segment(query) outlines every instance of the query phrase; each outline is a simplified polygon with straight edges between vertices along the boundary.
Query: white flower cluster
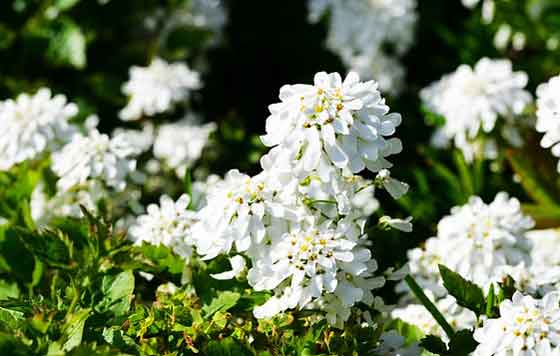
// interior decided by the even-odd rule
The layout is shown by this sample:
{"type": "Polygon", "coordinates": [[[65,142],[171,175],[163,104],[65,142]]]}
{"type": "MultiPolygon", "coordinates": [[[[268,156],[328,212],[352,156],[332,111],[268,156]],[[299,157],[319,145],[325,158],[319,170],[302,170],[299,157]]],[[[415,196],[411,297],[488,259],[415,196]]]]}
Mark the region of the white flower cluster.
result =
{"type": "MultiPolygon", "coordinates": [[[[519,201],[514,198],[509,198],[506,193],[499,193],[491,204],[486,204],[478,197],[472,197],[467,204],[453,208],[450,215],[445,217],[439,222],[437,236],[428,239],[423,247],[410,250],[408,254],[410,273],[432,298],[437,306],[452,326],[458,329],[467,329],[475,326],[476,320],[474,313],[458,306],[454,298],[448,295],[440,275],[438,265],[442,264],[477,284],[486,291],[491,283],[499,282],[508,275],[514,277],[520,286],[526,281],[530,281],[533,290],[539,287],[535,283],[545,284],[544,276],[537,280],[531,272],[531,242],[527,237],[528,231],[534,224],[530,217],[523,215],[519,201]]],[[[392,316],[419,327],[425,333],[446,337],[435,321],[423,306],[412,304],[393,310],[392,316]]],[[[397,286],[397,291],[408,291],[407,287],[402,283],[397,286]]],[[[410,295],[405,295],[402,300],[405,304],[410,301],[410,295]]],[[[547,275],[553,278],[558,275],[557,268],[554,276],[551,271],[547,275]]]]}
{"type": "MultiPolygon", "coordinates": [[[[374,275],[377,265],[366,245],[364,230],[367,215],[377,204],[373,197],[374,189],[384,187],[397,198],[406,192],[408,186],[390,177],[386,156],[400,151],[400,140],[390,137],[400,122],[399,114],[390,114],[374,82],[360,82],[357,74],[351,72],[343,82],[338,74],[318,73],[314,85],[298,85],[284,86],[280,93],[281,103],[270,106],[271,114],[266,123],[267,133],[262,139],[265,144],[274,148],[261,159],[262,172],[252,177],[233,170],[211,188],[206,198],[207,205],[197,213],[198,221],[191,230],[197,253],[207,260],[222,254],[244,254],[252,263],[247,275],[249,284],[256,290],[273,292],[274,296],[253,311],[257,318],[271,317],[287,309],[319,308],[325,311],[328,322],[339,327],[350,317],[350,308],[358,302],[374,305],[375,299],[372,290],[384,285],[384,278],[374,275]],[[354,175],[366,168],[379,174],[373,182],[354,175]],[[368,199],[362,195],[365,190],[371,195],[368,199]]],[[[235,271],[241,269],[240,261],[231,261],[235,271]]],[[[403,222],[407,229],[410,222],[403,222]]]]}
{"type": "Polygon", "coordinates": [[[339,54],[348,67],[359,72],[364,78],[375,78],[380,84],[381,90],[396,94],[400,89],[404,75],[404,70],[398,58],[407,51],[412,43],[414,34],[414,27],[417,17],[415,0],[361,0],[349,1],[327,0],[309,0],[310,20],[315,23],[328,11],[330,21],[327,42],[328,47],[339,54]],[[384,46],[389,43],[394,49],[394,53],[388,53],[384,46]]]}
{"type": "Polygon", "coordinates": [[[527,231],[535,225],[530,217],[523,215],[519,201],[514,198],[509,198],[506,193],[499,193],[491,204],[485,204],[479,197],[472,197],[466,205],[452,208],[451,215],[445,217],[439,222],[437,236],[427,240],[424,248],[417,248],[409,251],[409,256],[411,273],[421,285],[429,289],[437,296],[444,296],[445,292],[439,275],[438,264],[442,264],[484,288],[488,287],[502,267],[515,266],[521,263],[530,264],[530,243],[526,236],[527,231]]]}
{"type": "Polygon", "coordinates": [[[9,99],[0,103],[0,170],[8,170],[13,166],[24,161],[34,159],[47,152],[55,149],[69,140],[74,130],[68,120],[77,114],[78,110],[77,105],[67,102],[65,95],[52,95],[50,90],[46,88],[40,88],[35,95],[23,94],[19,95],[15,100],[9,99]]]}
{"type": "Polygon", "coordinates": [[[127,121],[138,120],[145,116],[152,116],[170,111],[177,104],[183,102],[189,98],[191,91],[200,88],[201,84],[198,72],[192,71],[185,63],[168,63],[162,59],[156,57],[148,67],[142,67],[134,66],[130,68],[130,80],[123,85],[122,92],[131,98],[126,107],[122,109],[119,115],[121,119],[127,121]]]}
{"type": "Polygon", "coordinates": [[[503,356],[516,355],[539,356],[555,356],[560,355],[560,294],[553,292],[546,295],[541,299],[535,299],[530,296],[525,296],[516,291],[511,301],[507,299],[500,304],[500,317],[496,319],[489,319],[485,321],[483,327],[476,329],[474,333],[474,338],[479,344],[473,354],[475,356],[503,356]]]}
{"type": "Polygon", "coordinates": [[[137,244],[144,242],[155,245],[163,245],[168,247],[184,259],[189,260],[192,254],[193,248],[192,249],[193,242],[190,229],[196,220],[194,211],[187,210],[190,202],[188,195],[183,195],[175,202],[169,197],[165,195],[160,198],[160,205],[152,204],[147,207],[147,214],[138,217],[136,221],[130,228],[128,232],[129,237],[137,244]]]}
{"type": "Polygon", "coordinates": [[[462,65],[453,73],[443,76],[441,80],[437,81],[421,91],[421,98],[428,110],[445,118],[445,125],[437,130],[433,139],[433,145],[445,148],[451,140],[456,147],[462,151],[467,161],[472,161],[475,156],[490,158],[496,158],[496,141],[491,137],[484,139],[481,134],[490,135],[499,123],[500,133],[511,145],[518,146],[523,142],[513,123],[517,116],[521,114],[531,99],[531,94],[524,89],[529,79],[525,72],[512,72],[512,63],[508,60],[495,60],[483,58],[472,68],[467,65],[462,65]]]}
{"type": "MultiPolygon", "coordinates": [[[[537,89],[537,119],[536,128],[538,132],[545,133],[541,141],[541,146],[544,148],[550,148],[554,156],[560,157],[560,76],[556,76],[547,83],[539,85],[537,89]]],[[[560,172],[560,161],[557,168],[558,172],[560,172]]]]}
{"type": "Polygon", "coordinates": [[[123,136],[118,135],[112,138],[105,134],[99,133],[96,129],[92,129],[87,136],[78,133],[73,136],[72,140],[59,151],[52,154],[52,169],[60,178],[57,183],[57,187],[62,191],[67,191],[77,186],[85,185],[89,179],[99,179],[112,188],[122,191],[126,185],[125,179],[129,173],[135,169],[136,161],[133,156],[137,154],[135,147],[123,136]]]}
{"type": "Polygon", "coordinates": [[[191,167],[194,163],[201,156],[203,148],[206,146],[210,134],[216,129],[216,125],[212,123],[201,125],[197,124],[195,119],[191,117],[186,117],[180,121],[159,126],[157,132],[154,142],[153,153],[156,158],[166,163],[166,165],[175,170],[178,177],[183,177],[186,169],[191,167]]]}

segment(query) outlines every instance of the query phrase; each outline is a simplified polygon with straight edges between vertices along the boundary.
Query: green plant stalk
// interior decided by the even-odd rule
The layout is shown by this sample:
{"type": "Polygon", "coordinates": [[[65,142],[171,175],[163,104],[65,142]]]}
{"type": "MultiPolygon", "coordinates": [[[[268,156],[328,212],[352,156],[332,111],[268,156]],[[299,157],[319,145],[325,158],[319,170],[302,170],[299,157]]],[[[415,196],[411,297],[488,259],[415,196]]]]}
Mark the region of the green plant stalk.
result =
{"type": "Polygon", "coordinates": [[[442,327],[449,339],[452,339],[455,333],[451,325],[447,322],[445,318],[437,308],[430,300],[425,294],[420,286],[416,282],[412,276],[408,275],[405,277],[405,281],[413,293],[419,300],[422,304],[430,313],[441,327],[442,327]]]}

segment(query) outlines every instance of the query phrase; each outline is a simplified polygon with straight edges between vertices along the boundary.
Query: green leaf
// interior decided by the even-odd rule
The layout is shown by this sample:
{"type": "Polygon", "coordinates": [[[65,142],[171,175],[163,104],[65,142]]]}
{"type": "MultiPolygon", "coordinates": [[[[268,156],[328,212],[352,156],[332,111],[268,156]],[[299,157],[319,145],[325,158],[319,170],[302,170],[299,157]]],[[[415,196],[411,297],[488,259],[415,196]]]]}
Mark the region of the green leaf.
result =
{"type": "Polygon", "coordinates": [[[494,286],[495,285],[491,284],[486,299],[486,303],[485,314],[488,318],[492,318],[496,316],[495,313],[495,308],[497,299],[496,298],[494,286]]]}
{"type": "Polygon", "coordinates": [[[167,270],[172,274],[182,274],[185,264],[184,260],[180,257],[174,254],[168,247],[161,245],[158,246],[150,244],[144,243],[140,247],[135,247],[146,257],[147,257],[154,266],[155,270],[157,270],[153,272],[162,272],[167,270]]]}
{"type": "Polygon", "coordinates": [[[219,311],[224,312],[236,305],[236,304],[240,298],[240,294],[238,293],[228,291],[224,291],[219,293],[217,298],[214,298],[210,304],[206,305],[202,308],[205,313],[205,317],[208,318],[212,316],[215,313],[219,311]]]}
{"type": "Polygon", "coordinates": [[[215,356],[252,356],[253,354],[243,345],[236,340],[231,337],[228,337],[221,340],[212,340],[208,343],[207,350],[205,354],[215,356]]]}
{"type": "Polygon", "coordinates": [[[466,330],[461,330],[456,332],[452,339],[450,340],[449,345],[449,355],[454,356],[467,356],[471,354],[476,348],[478,344],[474,339],[472,331],[466,330]]]}
{"type": "Polygon", "coordinates": [[[20,323],[24,321],[25,317],[23,312],[0,306],[0,324],[1,324],[13,329],[19,329],[20,323]]]}
{"type": "Polygon", "coordinates": [[[449,351],[445,343],[439,337],[432,335],[428,335],[420,341],[420,346],[424,348],[428,351],[439,355],[445,356],[449,354],[449,351]]]}
{"type": "Polygon", "coordinates": [[[76,5],[80,0],[55,0],[53,5],[61,11],[70,9],[72,7],[76,5]]]}
{"type": "Polygon", "coordinates": [[[72,243],[66,235],[59,231],[46,230],[41,232],[34,232],[18,227],[10,228],[17,237],[21,240],[30,251],[42,261],[52,266],[59,267],[69,267],[71,257],[72,243]]]}
{"type": "Polygon", "coordinates": [[[84,327],[86,321],[90,314],[90,309],[83,309],[68,316],[63,329],[63,337],[61,341],[63,351],[69,351],[81,344],[83,335],[84,327]]]}
{"type": "Polygon", "coordinates": [[[452,296],[456,299],[458,304],[474,312],[479,315],[484,311],[485,303],[483,292],[477,285],[465,279],[457,273],[452,271],[443,265],[439,265],[439,268],[445,287],[452,296]]]}
{"type": "Polygon", "coordinates": [[[135,283],[134,282],[134,276],[132,271],[128,270],[115,275],[105,275],[103,278],[101,290],[104,298],[97,304],[96,309],[100,312],[105,312],[109,311],[118,316],[124,315],[129,310],[135,283]]]}
{"type": "Polygon", "coordinates": [[[6,281],[2,280],[0,280],[0,300],[4,300],[10,298],[18,298],[20,292],[17,283],[10,283],[6,281]]]}

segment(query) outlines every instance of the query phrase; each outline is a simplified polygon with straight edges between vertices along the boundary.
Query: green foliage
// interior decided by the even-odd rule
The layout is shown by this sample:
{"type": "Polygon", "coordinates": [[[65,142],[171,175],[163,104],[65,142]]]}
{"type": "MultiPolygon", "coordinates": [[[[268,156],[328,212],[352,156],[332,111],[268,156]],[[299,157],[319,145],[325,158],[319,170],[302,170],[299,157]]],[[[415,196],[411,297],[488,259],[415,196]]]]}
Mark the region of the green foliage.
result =
{"type": "Polygon", "coordinates": [[[484,314],[484,308],[486,305],[484,295],[481,289],[475,284],[463,278],[457,273],[452,271],[443,265],[439,265],[440,273],[444,283],[444,286],[447,290],[457,301],[459,305],[473,311],[478,315],[484,314]]]}

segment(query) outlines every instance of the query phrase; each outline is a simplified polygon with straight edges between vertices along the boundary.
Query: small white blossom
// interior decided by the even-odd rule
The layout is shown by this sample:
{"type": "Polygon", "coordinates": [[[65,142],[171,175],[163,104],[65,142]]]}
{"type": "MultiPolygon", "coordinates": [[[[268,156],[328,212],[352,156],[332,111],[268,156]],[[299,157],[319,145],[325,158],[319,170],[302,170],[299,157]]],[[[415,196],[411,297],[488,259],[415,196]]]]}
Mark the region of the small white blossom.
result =
{"type": "Polygon", "coordinates": [[[193,71],[184,63],[174,63],[170,64],[159,58],[155,58],[148,67],[143,67],[133,66],[130,70],[130,80],[122,86],[122,92],[131,98],[126,107],[122,109],[119,115],[121,119],[126,121],[137,120],[145,116],[151,116],[169,111],[177,104],[183,102],[189,98],[191,91],[200,88],[201,84],[199,74],[193,71]]]}
{"type": "Polygon", "coordinates": [[[409,186],[408,184],[399,181],[391,177],[388,169],[382,169],[378,174],[375,181],[377,184],[382,186],[394,199],[398,199],[408,192],[409,186]]]}
{"type": "Polygon", "coordinates": [[[77,105],[67,102],[65,95],[52,95],[50,90],[46,88],[40,88],[35,95],[21,94],[15,100],[9,99],[0,103],[0,170],[7,170],[17,164],[27,160],[36,158],[43,153],[55,149],[69,140],[74,130],[68,120],[78,113],[77,105]]]}
{"type": "MultiPolygon", "coordinates": [[[[539,85],[537,89],[537,119],[536,128],[538,132],[545,133],[541,141],[541,146],[544,148],[550,148],[552,153],[555,157],[560,157],[560,75],[552,78],[549,82],[539,85]]],[[[560,161],[557,168],[558,172],[560,172],[560,161]]]]}
{"type": "Polygon", "coordinates": [[[413,217],[409,217],[405,219],[392,218],[388,216],[382,216],[379,220],[379,224],[383,226],[388,226],[395,229],[405,232],[412,232],[413,226],[411,222],[413,217]]]}
{"type": "Polygon", "coordinates": [[[124,136],[126,141],[127,141],[134,147],[136,152],[141,153],[148,151],[152,145],[154,141],[154,127],[150,124],[146,124],[139,130],[134,129],[130,129],[118,128],[114,130],[112,136],[115,137],[120,135],[124,136]]]}
{"type": "Polygon", "coordinates": [[[518,146],[522,144],[520,136],[512,124],[516,117],[521,114],[531,100],[531,96],[525,89],[528,79],[525,72],[512,72],[512,63],[508,60],[493,60],[484,57],[472,68],[467,65],[462,65],[453,73],[443,76],[441,80],[437,81],[421,91],[421,98],[429,110],[444,117],[446,121],[444,126],[438,130],[435,134],[433,143],[437,146],[445,146],[451,139],[457,148],[461,149],[467,161],[472,161],[475,155],[488,156],[485,151],[486,145],[475,142],[480,133],[490,134],[497,124],[499,118],[504,118],[500,122],[503,127],[502,136],[513,145],[518,146]]]}
{"type": "Polygon", "coordinates": [[[489,319],[485,321],[483,327],[475,329],[474,338],[479,344],[473,354],[475,356],[512,356],[516,355],[537,356],[555,356],[559,355],[560,337],[560,295],[556,292],[547,294],[543,299],[538,300],[520,293],[516,292],[511,300],[505,300],[499,305],[500,317],[496,319],[489,319]]]}
{"type": "Polygon", "coordinates": [[[175,170],[178,177],[183,177],[187,168],[190,168],[200,157],[204,148],[208,142],[209,136],[216,128],[215,123],[210,123],[203,125],[196,125],[191,118],[186,118],[178,122],[161,125],[158,130],[154,143],[153,152],[155,157],[163,161],[170,167],[175,170]]]}
{"type": "Polygon", "coordinates": [[[52,169],[60,178],[57,183],[57,187],[62,191],[66,191],[77,185],[83,185],[90,179],[99,179],[105,182],[108,186],[122,191],[126,185],[125,177],[135,169],[136,162],[132,157],[137,153],[135,148],[121,135],[111,138],[107,135],[100,133],[94,129],[86,136],[78,133],[73,136],[72,140],[59,151],[53,153],[52,158],[53,162],[52,169]]]}
{"type": "Polygon", "coordinates": [[[145,242],[154,245],[163,245],[172,248],[175,253],[188,260],[192,254],[193,240],[191,236],[191,227],[196,221],[195,212],[187,210],[190,200],[188,196],[184,194],[175,202],[169,197],[165,195],[161,197],[159,205],[152,204],[147,207],[147,214],[138,217],[135,224],[130,228],[128,233],[131,240],[138,244],[145,242]]]}

